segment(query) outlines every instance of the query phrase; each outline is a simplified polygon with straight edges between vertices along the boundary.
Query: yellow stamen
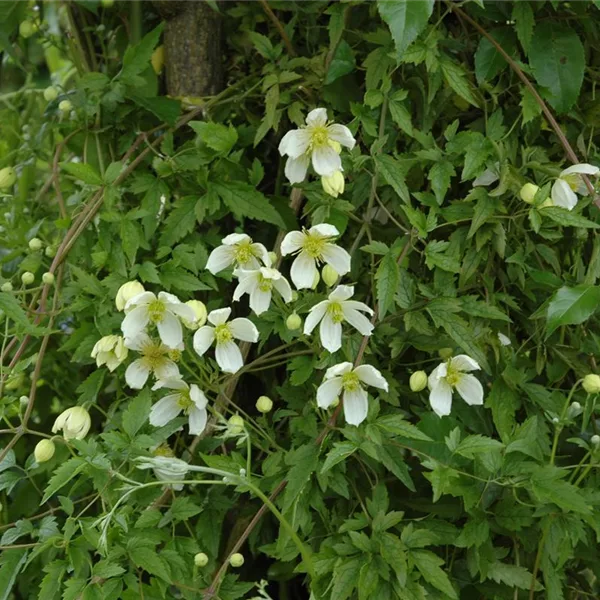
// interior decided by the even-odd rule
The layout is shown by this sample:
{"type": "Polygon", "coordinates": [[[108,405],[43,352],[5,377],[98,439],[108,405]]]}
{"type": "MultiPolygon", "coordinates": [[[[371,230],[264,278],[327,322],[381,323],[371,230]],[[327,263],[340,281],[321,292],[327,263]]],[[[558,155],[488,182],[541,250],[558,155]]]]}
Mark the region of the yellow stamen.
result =
{"type": "Polygon", "coordinates": [[[303,245],[303,249],[311,258],[315,259],[319,259],[322,255],[327,239],[322,237],[317,234],[311,234],[307,233],[305,237],[303,245]]]}
{"type": "Polygon", "coordinates": [[[361,387],[359,377],[354,372],[350,371],[342,375],[342,385],[345,391],[351,392],[355,391],[361,387]]]}
{"type": "Polygon", "coordinates": [[[340,323],[344,321],[343,309],[341,303],[335,301],[330,303],[327,310],[331,318],[334,323],[340,323]]]}
{"type": "Polygon", "coordinates": [[[327,146],[329,138],[328,132],[326,126],[320,125],[312,128],[311,135],[311,141],[310,143],[311,149],[327,146]]]}
{"type": "Polygon", "coordinates": [[[160,300],[156,299],[148,304],[148,312],[150,319],[153,323],[160,323],[163,319],[166,308],[164,303],[160,300]]]}
{"type": "Polygon", "coordinates": [[[166,355],[168,352],[168,348],[158,341],[151,341],[143,347],[141,351],[142,357],[142,361],[147,368],[153,371],[162,366],[167,359],[166,355]]]}
{"type": "Polygon", "coordinates": [[[239,265],[244,265],[251,261],[252,258],[254,258],[254,253],[252,247],[251,242],[247,241],[246,242],[242,242],[236,246],[234,253],[234,257],[236,261],[239,265]]]}
{"type": "Polygon", "coordinates": [[[177,405],[183,410],[186,415],[194,405],[194,403],[190,396],[190,392],[186,390],[181,392],[177,400],[177,405]]]}
{"type": "Polygon", "coordinates": [[[223,323],[215,327],[215,336],[217,344],[222,344],[230,342],[234,338],[227,323],[223,323]]]}

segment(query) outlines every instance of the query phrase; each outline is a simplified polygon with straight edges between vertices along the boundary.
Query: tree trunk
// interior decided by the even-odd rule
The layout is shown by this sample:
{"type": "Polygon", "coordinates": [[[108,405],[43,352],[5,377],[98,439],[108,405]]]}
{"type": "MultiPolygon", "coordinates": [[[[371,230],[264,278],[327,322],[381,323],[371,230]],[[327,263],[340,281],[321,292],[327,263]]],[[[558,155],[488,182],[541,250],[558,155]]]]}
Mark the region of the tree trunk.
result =
{"type": "Polygon", "coordinates": [[[167,91],[169,95],[175,97],[186,96],[199,97],[213,95],[223,90],[222,37],[222,29],[221,16],[202,0],[155,0],[154,4],[166,22],[164,33],[164,44],[167,91]]]}

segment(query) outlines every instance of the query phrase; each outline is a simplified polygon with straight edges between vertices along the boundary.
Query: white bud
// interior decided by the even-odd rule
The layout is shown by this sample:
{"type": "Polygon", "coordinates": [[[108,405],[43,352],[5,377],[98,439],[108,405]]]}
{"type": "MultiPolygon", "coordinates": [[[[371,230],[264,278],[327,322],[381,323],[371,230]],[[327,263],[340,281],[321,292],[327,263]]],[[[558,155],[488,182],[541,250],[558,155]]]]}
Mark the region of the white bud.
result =
{"type": "Polygon", "coordinates": [[[205,305],[203,302],[196,300],[191,300],[184,303],[188,306],[193,309],[196,319],[194,322],[190,322],[184,319],[182,321],[185,327],[192,330],[195,330],[202,326],[206,323],[207,317],[207,310],[205,305]]]}
{"type": "Polygon", "coordinates": [[[115,300],[116,307],[118,311],[123,311],[128,301],[134,297],[146,291],[145,290],[142,284],[137,281],[131,281],[122,285],[118,291],[115,300]]]}
{"type": "Polygon", "coordinates": [[[87,410],[80,406],[74,406],[63,411],[57,418],[52,428],[52,432],[55,433],[62,430],[65,440],[76,439],[82,440],[87,434],[91,426],[91,418],[87,410]]]}
{"type": "Polygon", "coordinates": [[[343,173],[340,171],[335,171],[332,175],[328,176],[322,176],[321,181],[323,189],[327,194],[333,197],[337,197],[344,192],[345,184],[343,173]]]}
{"type": "Polygon", "coordinates": [[[323,280],[328,287],[332,287],[337,281],[340,275],[335,271],[335,269],[328,264],[323,267],[321,275],[323,280]]]}
{"type": "Polygon", "coordinates": [[[587,393],[591,394],[595,394],[600,392],[600,376],[593,374],[589,374],[584,377],[583,381],[582,386],[587,393]]]}

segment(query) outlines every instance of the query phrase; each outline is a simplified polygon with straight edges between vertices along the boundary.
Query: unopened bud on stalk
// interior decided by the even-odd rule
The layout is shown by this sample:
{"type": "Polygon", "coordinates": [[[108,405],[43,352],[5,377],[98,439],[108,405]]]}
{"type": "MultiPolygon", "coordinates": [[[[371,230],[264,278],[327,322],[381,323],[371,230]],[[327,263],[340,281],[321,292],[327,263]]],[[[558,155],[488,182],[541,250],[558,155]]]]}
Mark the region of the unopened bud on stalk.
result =
{"type": "Polygon", "coordinates": [[[29,285],[33,283],[35,279],[34,274],[30,272],[26,271],[28,272],[24,272],[21,276],[22,283],[25,285],[29,285]]]}
{"type": "Polygon", "coordinates": [[[34,454],[36,462],[41,463],[45,462],[51,459],[55,452],[55,446],[53,442],[49,439],[42,439],[36,446],[34,450],[34,454]]]}
{"type": "Polygon", "coordinates": [[[242,417],[238,415],[233,415],[228,421],[228,427],[230,435],[239,435],[243,432],[244,428],[244,421],[242,417]]]}
{"type": "Polygon", "coordinates": [[[259,412],[263,413],[267,413],[271,411],[273,407],[273,401],[269,397],[265,396],[260,396],[256,403],[256,407],[259,412]]]}
{"type": "Polygon", "coordinates": [[[286,319],[286,327],[290,330],[296,330],[300,328],[302,324],[302,318],[298,314],[294,312],[286,319]]]}
{"type": "Polygon", "coordinates": [[[7,281],[8,282],[4,282],[0,288],[1,291],[4,292],[10,292],[13,290],[13,286],[11,282],[7,281]]]}
{"type": "Polygon", "coordinates": [[[72,103],[68,100],[63,100],[59,103],[58,108],[61,112],[66,113],[70,112],[72,109],[72,103]]]}
{"type": "Polygon", "coordinates": [[[589,374],[584,377],[583,381],[582,386],[587,393],[592,394],[596,394],[600,392],[600,376],[593,374],[589,374]]]}
{"type": "Polygon", "coordinates": [[[240,553],[236,553],[231,556],[230,561],[230,565],[235,568],[237,568],[241,567],[244,563],[244,556],[240,553]]]}
{"type": "Polygon", "coordinates": [[[323,267],[321,276],[326,285],[329,287],[333,286],[337,282],[339,275],[335,270],[335,269],[328,264],[323,267]]]}
{"type": "Polygon", "coordinates": [[[52,86],[49,86],[44,90],[43,95],[44,99],[48,102],[51,102],[55,100],[58,96],[58,90],[52,86]]]}
{"type": "Polygon", "coordinates": [[[526,183],[521,189],[519,193],[520,198],[525,202],[529,204],[533,203],[535,195],[539,191],[540,187],[532,183],[526,183]]]}
{"type": "Polygon", "coordinates": [[[28,244],[29,248],[33,251],[37,251],[41,249],[43,245],[42,241],[38,238],[35,237],[30,240],[28,244]]]}
{"type": "Polygon", "coordinates": [[[6,167],[0,170],[0,189],[6,189],[12,187],[16,181],[17,177],[15,170],[11,167],[6,167]]]}
{"type": "Polygon", "coordinates": [[[194,563],[196,567],[201,568],[207,565],[209,561],[209,559],[207,555],[203,552],[199,553],[197,553],[194,558],[194,563]]]}
{"type": "Polygon", "coordinates": [[[427,385],[428,379],[427,374],[423,371],[415,371],[411,376],[409,382],[410,387],[411,391],[415,392],[419,392],[423,390],[427,385]]]}
{"type": "Polygon", "coordinates": [[[42,280],[44,284],[51,285],[55,282],[55,278],[54,274],[47,272],[42,275],[42,280]]]}

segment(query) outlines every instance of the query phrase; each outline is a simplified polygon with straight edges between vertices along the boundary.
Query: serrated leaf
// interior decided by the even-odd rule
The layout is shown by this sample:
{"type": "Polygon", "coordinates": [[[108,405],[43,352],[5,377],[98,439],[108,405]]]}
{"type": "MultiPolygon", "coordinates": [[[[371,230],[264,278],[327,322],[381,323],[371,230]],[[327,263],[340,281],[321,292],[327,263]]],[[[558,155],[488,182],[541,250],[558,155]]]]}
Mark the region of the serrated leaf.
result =
{"type": "Polygon", "coordinates": [[[103,180],[99,173],[94,168],[94,167],[86,163],[62,162],[64,163],[60,163],[61,170],[71,175],[77,179],[91,185],[99,186],[103,185],[103,180]]]}
{"type": "Polygon", "coordinates": [[[550,466],[546,466],[539,469],[532,474],[529,480],[532,492],[539,501],[545,503],[552,503],[567,511],[571,511],[586,515],[592,514],[592,508],[585,500],[579,488],[559,478],[568,475],[567,472],[550,466]]]}
{"type": "Polygon", "coordinates": [[[566,209],[559,207],[548,207],[541,210],[540,215],[549,217],[553,221],[561,225],[584,228],[596,229],[600,228],[600,225],[580,215],[566,209]]]}
{"type": "Polygon", "coordinates": [[[39,504],[44,504],[50,497],[65,485],[86,468],[87,464],[81,457],[73,457],[62,464],[55,470],[53,475],[50,479],[45,489],[43,498],[39,504]]]}
{"type": "Polygon", "coordinates": [[[438,205],[442,205],[451,182],[451,179],[456,173],[454,166],[449,161],[441,160],[443,161],[436,162],[430,170],[427,177],[430,182],[436,198],[438,205]]]}
{"type": "Polygon", "coordinates": [[[566,287],[560,288],[552,297],[548,306],[547,313],[546,334],[548,336],[558,328],[563,325],[571,325],[583,323],[593,315],[598,307],[600,302],[600,286],[584,285],[580,285],[572,288],[566,287]]]}
{"type": "Polygon", "coordinates": [[[285,513],[295,502],[309,480],[311,475],[316,471],[318,464],[318,446],[312,442],[299,447],[289,452],[286,456],[286,463],[291,467],[286,478],[288,482],[283,501],[283,512],[285,513]]]}
{"type": "Polygon", "coordinates": [[[123,58],[123,66],[121,71],[119,77],[123,82],[135,84],[135,77],[150,66],[150,62],[154,49],[158,43],[164,27],[164,23],[160,23],[156,28],[145,35],[139,43],[128,47],[123,58]]]}
{"type": "MultiPolygon", "coordinates": [[[[475,54],[475,73],[478,84],[494,79],[500,72],[508,67],[506,60],[498,51],[492,43],[486,37],[481,37],[479,45],[475,54]]],[[[489,33],[509,55],[513,55],[516,49],[516,42],[515,35],[512,29],[508,27],[502,27],[491,30],[489,33]]]]}
{"type": "Polygon", "coordinates": [[[333,449],[328,453],[320,472],[325,473],[338,464],[343,461],[351,455],[357,450],[357,446],[351,442],[338,442],[333,444],[333,449]]]}
{"type": "Polygon", "coordinates": [[[2,551],[0,558],[0,600],[6,600],[13,597],[11,592],[16,579],[22,568],[27,558],[28,549],[7,549],[2,551]]]}
{"type": "Polygon", "coordinates": [[[433,553],[425,550],[410,550],[410,557],[426,582],[433,586],[451,598],[457,600],[458,597],[447,575],[439,566],[445,561],[433,553]]]}
{"type": "Polygon", "coordinates": [[[387,184],[391,186],[401,199],[406,203],[410,203],[410,194],[405,182],[406,169],[398,160],[388,155],[378,155],[375,159],[378,171],[380,172],[387,184]]]}
{"type": "Polygon", "coordinates": [[[168,583],[172,581],[165,562],[158,556],[154,550],[145,546],[140,546],[138,547],[134,547],[129,550],[130,557],[134,564],[145,571],[162,579],[168,583]]]}
{"type": "MultiPolygon", "coordinates": [[[[495,562],[487,566],[487,578],[493,580],[498,583],[502,583],[512,588],[516,587],[520,589],[526,590],[530,589],[533,576],[530,571],[523,567],[500,562],[495,562]]],[[[543,586],[536,580],[534,590],[541,590],[543,586]]]]}
{"type": "Polygon", "coordinates": [[[236,143],[238,139],[238,133],[232,125],[226,126],[220,123],[196,121],[191,121],[189,124],[204,143],[214,150],[221,153],[228,153],[236,143]]]}
{"type": "Polygon", "coordinates": [[[269,202],[266,196],[248,184],[241,182],[230,182],[226,183],[212,183],[212,188],[220,196],[223,201],[238,218],[247,217],[270,223],[285,229],[286,226],[281,216],[278,212],[269,202]]]}
{"type": "Polygon", "coordinates": [[[43,569],[46,574],[43,578],[40,587],[38,595],[38,600],[53,600],[60,590],[62,582],[67,566],[65,562],[60,560],[55,560],[45,565],[43,569]]]}
{"type": "Polygon", "coordinates": [[[458,95],[466,101],[474,106],[479,107],[479,103],[474,94],[472,85],[468,79],[464,70],[462,67],[448,59],[445,59],[440,61],[441,70],[445,80],[454,91],[458,95]]]}
{"type": "Polygon", "coordinates": [[[174,207],[168,214],[160,240],[161,245],[170,247],[174,245],[187,235],[192,232],[196,224],[195,209],[197,202],[197,198],[192,196],[186,196],[177,201],[174,207]]]}
{"type": "Polygon", "coordinates": [[[424,30],[433,11],[435,0],[378,0],[377,7],[381,17],[388,26],[391,32],[395,45],[397,56],[400,58],[408,46],[415,41],[419,34],[424,30]]]}
{"type": "Polygon", "coordinates": [[[387,312],[394,304],[394,298],[399,282],[399,269],[397,261],[391,253],[383,257],[375,275],[378,305],[378,319],[383,319],[387,312]]]}
{"type": "Polygon", "coordinates": [[[528,53],[533,33],[534,21],[534,15],[530,4],[527,0],[513,3],[512,18],[516,23],[515,27],[518,39],[526,52],[528,53]]]}
{"type": "Polygon", "coordinates": [[[385,431],[389,433],[411,439],[426,441],[433,441],[430,437],[424,433],[415,426],[407,421],[400,415],[387,415],[377,419],[376,425],[385,431]]]}
{"type": "Polygon", "coordinates": [[[148,419],[151,406],[151,397],[149,389],[145,388],[132,400],[129,403],[123,413],[122,420],[123,429],[131,439],[135,436],[148,419]]]}
{"type": "Polygon", "coordinates": [[[458,454],[467,458],[473,458],[476,454],[501,450],[504,447],[502,443],[497,440],[481,435],[477,434],[475,435],[470,435],[460,442],[455,451],[458,454]]]}

